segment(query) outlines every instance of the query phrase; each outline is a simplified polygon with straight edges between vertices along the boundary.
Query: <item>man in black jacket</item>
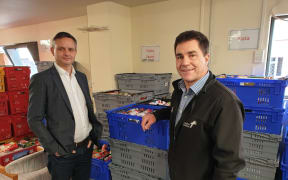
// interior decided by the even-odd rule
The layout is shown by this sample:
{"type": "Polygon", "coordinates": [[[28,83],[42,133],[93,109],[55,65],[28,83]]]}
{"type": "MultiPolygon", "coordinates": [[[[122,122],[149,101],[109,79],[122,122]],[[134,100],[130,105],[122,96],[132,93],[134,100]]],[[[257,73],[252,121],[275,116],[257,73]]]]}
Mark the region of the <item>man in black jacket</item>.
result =
{"type": "Polygon", "coordinates": [[[96,145],[102,131],[102,127],[95,117],[86,76],[82,73],[75,70],[72,65],[74,61],[77,51],[77,41],[71,34],[64,32],[59,32],[54,38],[52,43],[51,51],[56,61],[52,67],[47,70],[34,75],[31,79],[31,83],[29,89],[29,97],[28,122],[31,129],[39,139],[43,147],[48,153],[48,168],[53,180],[84,180],[88,180],[90,176],[90,169],[93,147],[93,143],[96,145]],[[48,126],[46,126],[41,122],[45,118],[48,126]]]}
{"type": "Polygon", "coordinates": [[[193,30],[181,33],[176,39],[174,46],[176,61],[176,67],[181,79],[177,80],[173,82],[174,89],[171,102],[171,108],[166,109],[144,116],[141,124],[144,131],[150,128],[150,126],[158,120],[165,119],[170,119],[170,143],[168,157],[170,176],[171,180],[235,180],[238,172],[245,166],[242,147],[242,130],[244,118],[244,109],[242,104],[238,98],[227,88],[217,81],[212,73],[208,68],[209,55],[208,51],[209,47],[209,40],[201,33],[193,30]]]}

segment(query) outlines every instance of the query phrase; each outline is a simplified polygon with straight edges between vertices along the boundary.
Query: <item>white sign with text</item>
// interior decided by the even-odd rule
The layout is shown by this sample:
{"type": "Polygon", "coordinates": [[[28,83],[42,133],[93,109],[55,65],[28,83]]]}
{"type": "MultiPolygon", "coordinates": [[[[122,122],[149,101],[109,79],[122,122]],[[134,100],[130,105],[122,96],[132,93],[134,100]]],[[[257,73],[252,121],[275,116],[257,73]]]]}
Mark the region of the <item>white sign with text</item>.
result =
{"type": "Polygon", "coordinates": [[[229,49],[232,50],[251,49],[256,49],[258,48],[259,30],[260,29],[245,29],[243,30],[234,30],[230,31],[229,42],[229,49]]]}
{"type": "Polygon", "coordinates": [[[159,61],[160,59],[160,46],[142,46],[141,49],[141,57],[142,61],[159,61]]]}

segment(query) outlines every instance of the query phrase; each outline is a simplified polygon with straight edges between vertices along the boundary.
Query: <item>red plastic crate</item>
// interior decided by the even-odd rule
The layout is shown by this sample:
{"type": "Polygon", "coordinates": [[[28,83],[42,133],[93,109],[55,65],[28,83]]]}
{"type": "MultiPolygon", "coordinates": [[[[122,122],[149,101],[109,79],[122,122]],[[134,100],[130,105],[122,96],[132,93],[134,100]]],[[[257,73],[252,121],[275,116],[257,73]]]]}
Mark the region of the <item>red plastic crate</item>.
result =
{"type": "Polygon", "coordinates": [[[5,77],[5,87],[7,91],[15,91],[19,90],[28,89],[29,88],[30,78],[30,67],[22,66],[15,66],[11,67],[4,67],[5,77]]]}
{"type": "Polygon", "coordinates": [[[11,138],[12,137],[11,124],[11,117],[9,116],[1,116],[0,119],[0,141],[11,138]]]}
{"type": "Polygon", "coordinates": [[[8,92],[9,102],[9,104],[10,114],[15,115],[13,114],[27,113],[28,107],[29,98],[29,94],[28,90],[24,90],[22,91],[14,91],[8,92]]]}
{"type": "Polygon", "coordinates": [[[0,116],[7,116],[8,114],[8,95],[5,93],[0,93],[0,116]]]}
{"type": "Polygon", "coordinates": [[[7,91],[12,91],[25,90],[29,88],[30,80],[30,76],[24,75],[26,76],[18,75],[15,75],[8,77],[6,75],[5,80],[5,86],[7,91]]]}
{"type": "Polygon", "coordinates": [[[25,115],[15,115],[11,116],[12,120],[13,134],[16,137],[25,135],[31,133],[30,129],[29,128],[27,120],[27,116],[25,115]]]}
{"type": "Polygon", "coordinates": [[[31,154],[37,151],[37,145],[35,145],[30,147],[24,148],[20,148],[13,151],[12,152],[0,153],[0,165],[4,166],[17,159],[29,154],[31,154]]]}
{"type": "Polygon", "coordinates": [[[5,76],[8,77],[16,75],[26,76],[30,76],[30,67],[26,66],[14,66],[12,67],[4,67],[5,76]]]}

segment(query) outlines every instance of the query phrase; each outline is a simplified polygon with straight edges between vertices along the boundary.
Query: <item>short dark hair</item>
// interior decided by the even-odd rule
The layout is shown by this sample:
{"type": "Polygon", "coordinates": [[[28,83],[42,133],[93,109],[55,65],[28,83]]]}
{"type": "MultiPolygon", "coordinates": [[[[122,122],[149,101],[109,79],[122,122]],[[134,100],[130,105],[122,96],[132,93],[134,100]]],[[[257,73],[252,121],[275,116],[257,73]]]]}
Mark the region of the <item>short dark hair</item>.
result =
{"type": "Polygon", "coordinates": [[[65,32],[60,32],[56,34],[53,39],[52,46],[53,48],[55,46],[55,42],[57,39],[68,38],[72,39],[77,47],[77,41],[75,37],[69,33],[65,32]]]}
{"type": "Polygon", "coordinates": [[[179,34],[176,38],[174,45],[174,53],[176,53],[176,48],[178,44],[188,41],[193,40],[197,40],[199,44],[199,46],[203,54],[204,55],[208,54],[209,50],[209,41],[207,37],[203,34],[200,32],[193,30],[189,30],[191,31],[186,31],[179,34]]]}

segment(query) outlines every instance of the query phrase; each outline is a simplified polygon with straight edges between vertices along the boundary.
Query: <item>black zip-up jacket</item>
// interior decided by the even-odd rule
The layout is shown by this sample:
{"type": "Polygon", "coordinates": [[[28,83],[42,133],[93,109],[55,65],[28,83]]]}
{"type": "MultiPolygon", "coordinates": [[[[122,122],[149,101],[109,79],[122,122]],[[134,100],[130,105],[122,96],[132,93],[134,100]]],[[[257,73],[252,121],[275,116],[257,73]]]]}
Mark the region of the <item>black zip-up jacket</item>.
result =
{"type": "Polygon", "coordinates": [[[171,102],[171,108],[159,111],[154,114],[157,120],[170,118],[170,143],[168,157],[170,174],[171,180],[235,180],[238,172],[245,166],[242,145],[242,130],[244,118],[244,109],[242,104],[235,94],[215,79],[215,76],[210,72],[209,78],[202,89],[191,101],[185,109],[175,129],[175,121],[178,108],[181,98],[183,92],[178,86],[179,79],[173,82],[174,90],[171,102]]]}

